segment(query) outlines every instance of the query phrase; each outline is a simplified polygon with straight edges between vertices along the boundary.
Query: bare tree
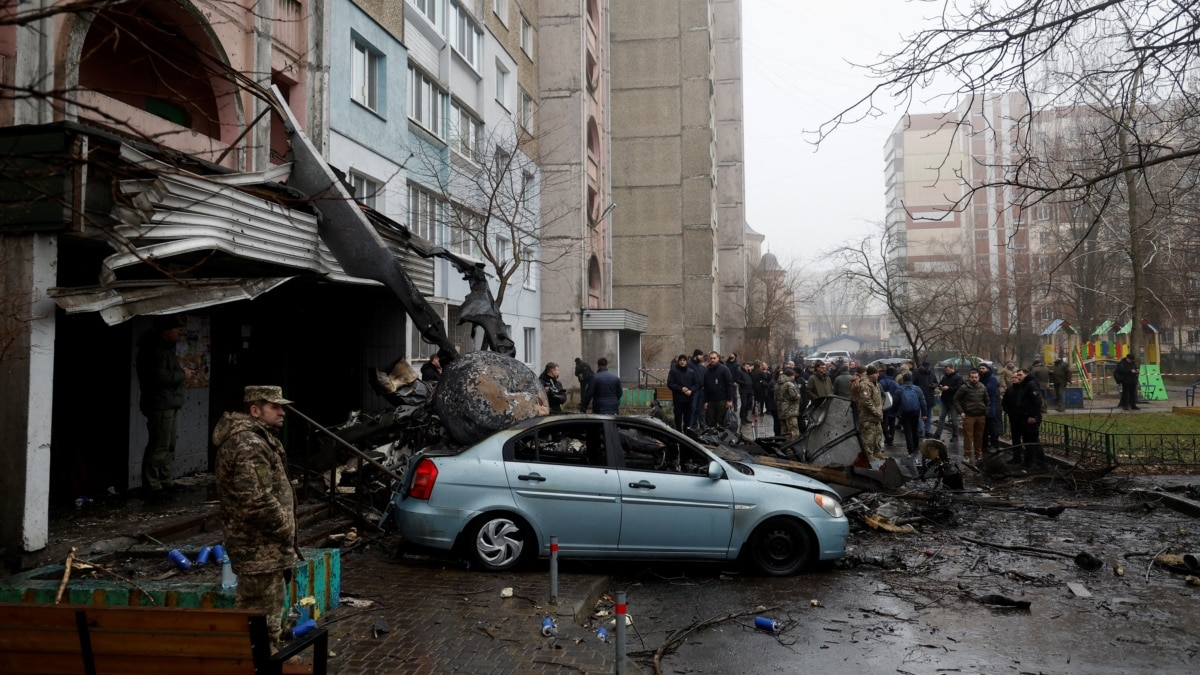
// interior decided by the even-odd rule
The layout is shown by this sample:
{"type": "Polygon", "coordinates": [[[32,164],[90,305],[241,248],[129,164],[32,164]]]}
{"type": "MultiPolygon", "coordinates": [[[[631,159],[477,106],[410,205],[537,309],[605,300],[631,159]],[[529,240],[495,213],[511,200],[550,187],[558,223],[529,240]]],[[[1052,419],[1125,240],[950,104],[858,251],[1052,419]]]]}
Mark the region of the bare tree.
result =
{"type": "Polygon", "coordinates": [[[542,244],[547,227],[567,214],[547,208],[541,197],[550,191],[549,176],[540,170],[540,157],[546,150],[542,140],[512,126],[493,125],[483,130],[468,119],[452,120],[451,149],[422,144],[413,150],[419,165],[417,171],[434,189],[442,208],[432,210],[435,226],[446,231],[448,248],[457,253],[482,260],[497,280],[496,307],[502,306],[510,286],[520,270],[547,264],[571,251],[560,247],[553,249],[542,244]]]}
{"type": "Polygon", "coordinates": [[[801,276],[792,264],[781,264],[775,255],[766,255],[750,267],[748,279],[747,303],[745,307],[746,342],[742,347],[743,357],[752,355],[769,360],[779,357],[794,346],[795,340],[796,299],[801,289],[801,276]]]}
{"type": "MultiPolygon", "coordinates": [[[[1146,313],[1146,272],[1155,254],[1146,236],[1158,227],[1155,219],[1171,198],[1152,188],[1155,172],[1167,166],[1184,166],[1194,175],[1200,150],[1200,135],[1194,133],[1200,113],[1193,77],[1198,60],[1195,3],[1166,0],[1022,0],[1004,3],[950,0],[937,3],[941,20],[909,37],[904,47],[867,67],[880,79],[876,87],[817,131],[821,140],[842,124],[881,112],[876,99],[898,97],[906,109],[930,82],[955,84],[945,95],[967,110],[989,93],[1016,92],[1028,104],[1006,121],[1017,128],[1015,147],[1003,149],[994,171],[960,176],[968,185],[955,207],[964,208],[977,190],[1000,186],[1010,188],[1015,209],[1031,208],[1044,202],[1083,203],[1092,206],[1094,218],[1076,242],[1081,244],[1114,213],[1122,214],[1125,225],[1130,289],[1126,300],[1135,327],[1146,313]],[[1086,117],[1091,153],[1068,167],[1053,167],[1042,152],[1047,120],[1062,114],[1086,117]]],[[[1132,347],[1139,348],[1140,330],[1131,334],[1132,347]]],[[[961,118],[947,123],[966,124],[961,118]]]]}

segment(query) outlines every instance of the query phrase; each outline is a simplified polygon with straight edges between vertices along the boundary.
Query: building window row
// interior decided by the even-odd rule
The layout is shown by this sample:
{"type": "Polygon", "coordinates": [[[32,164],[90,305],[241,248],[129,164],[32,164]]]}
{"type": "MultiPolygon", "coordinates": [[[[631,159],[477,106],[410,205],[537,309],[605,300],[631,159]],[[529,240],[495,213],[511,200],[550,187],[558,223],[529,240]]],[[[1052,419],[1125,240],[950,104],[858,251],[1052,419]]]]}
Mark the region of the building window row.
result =
{"type": "Polygon", "coordinates": [[[381,183],[363,175],[357,172],[351,172],[350,176],[350,180],[353,190],[353,195],[355,200],[373,209],[377,209],[377,197],[381,187],[381,183]]]}
{"type": "Polygon", "coordinates": [[[415,184],[409,183],[408,212],[408,226],[413,233],[437,244],[437,227],[442,206],[442,200],[435,194],[415,184]]]}
{"type": "Polygon", "coordinates": [[[456,52],[478,72],[481,68],[483,33],[478,24],[468,11],[456,1],[451,6],[454,17],[453,22],[454,33],[452,43],[456,52]]]}
{"type": "Polygon", "coordinates": [[[451,148],[461,155],[475,161],[479,161],[482,139],[482,122],[472,113],[455,101],[451,102],[451,148]]]}

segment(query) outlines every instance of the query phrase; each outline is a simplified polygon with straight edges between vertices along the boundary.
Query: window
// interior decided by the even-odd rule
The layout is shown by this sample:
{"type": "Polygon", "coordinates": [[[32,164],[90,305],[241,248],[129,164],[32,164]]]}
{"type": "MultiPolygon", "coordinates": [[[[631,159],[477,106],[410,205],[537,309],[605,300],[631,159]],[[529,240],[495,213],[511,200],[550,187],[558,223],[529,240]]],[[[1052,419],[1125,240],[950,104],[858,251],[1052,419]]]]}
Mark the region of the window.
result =
{"type": "Polygon", "coordinates": [[[623,468],[635,470],[678,473],[707,477],[707,472],[710,461],[709,457],[693,447],[682,442],[673,436],[653,430],[618,422],[618,431],[623,468]]]}
{"type": "Polygon", "coordinates": [[[414,6],[418,11],[425,15],[432,24],[438,25],[437,6],[442,0],[409,0],[410,4],[414,6]]]}
{"type": "Polygon", "coordinates": [[[535,177],[533,173],[529,171],[522,171],[522,180],[520,190],[520,199],[522,208],[529,210],[528,203],[532,197],[535,177]]]}
{"type": "Polygon", "coordinates": [[[499,236],[496,241],[496,259],[504,261],[510,261],[509,248],[510,243],[508,239],[499,236]]]}
{"type": "Polygon", "coordinates": [[[456,102],[451,102],[451,148],[460,154],[473,160],[477,160],[482,136],[482,123],[469,111],[456,102]]]}
{"type": "Polygon", "coordinates": [[[815,322],[809,322],[808,329],[809,333],[816,333],[818,329],[817,327],[817,323],[815,322]]]}
{"type": "Polygon", "coordinates": [[[1161,335],[1163,343],[1168,344],[1174,344],[1174,330],[1165,330],[1161,335]]]}
{"type": "Polygon", "coordinates": [[[354,193],[353,195],[355,200],[373,209],[377,208],[376,205],[376,198],[380,188],[380,183],[353,171],[350,175],[354,193]]]}
{"type": "Polygon", "coordinates": [[[409,184],[408,216],[408,226],[413,233],[437,244],[436,234],[439,217],[440,201],[434,194],[414,184],[409,184]]]}
{"type": "Polygon", "coordinates": [[[1039,232],[1038,236],[1040,244],[1044,245],[1050,243],[1050,233],[1047,229],[1039,232]]]}
{"type": "Polygon", "coordinates": [[[510,456],[514,461],[603,467],[607,465],[607,445],[604,438],[604,425],[591,421],[542,425],[513,440],[505,452],[506,459],[510,456]]]}
{"type": "Polygon", "coordinates": [[[504,176],[509,171],[512,157],[511,153],[501,148],[497,148],[495,152],[494,159],[495,172],[496,176],[504,176]]]}
{"type": "Polygon", "coordinates": [[[531,96],[522,89],[519,94],[520,98],[518,113],[518,120],[521,127],[529,133],[534,133],[534,119],[533,100],[531,96]]]}
{"type": "Polygon", "coordinates": [[[1187,340],[1188,344],[1195,344],[1200,342],[1200,330],[1188,330],[1187,333],[1187,340]]]}
{"type": "Polygon", "coordinates": [[[410,65],[409,70],[410,84],[409,117],[414,121],[439,138],[442,136],[442,126],[443,102],[446,97],[445,92],[420,70],[410,65]]]}
{"type": "Polygon", "coordinates": [[[480,70],[482,54],[482,31],[468,11],[456,2],[452,4],[452,11],[454,15],[454,26],[453,45],[456,52],[476,70],[480,70]]]}
{"type": "Polygon", "coordinates": [[[987,230],[975,230],[975,240],[987,240],[989,234],[987,230]]]}
{"type": "Polygon", "coordinates": [[[478,257],[478,247],[472,234],[483,232],[482,216],[464,208],[455,206],[454,221],[450,229],[450,249],[455,253],[472,257],[478,257]]]}
{"type": "Polygon", "coordinates": [[[536,336],[534,328],[523,328],[524,340],[524,362],[527,364],[536,364],[538,360],[537,355],[536,343],[535,338],[536,336]]]}
{"type": "Polygon", "coordinates": [[[507,26],[508,24],[508,0],[493,0],[493,11],[503,24],[507,26]]]}
{"type": "Polygon", "coordinates": [[[528,290],[536,290],[536,281],[535,277],[536,267],[534,258],[535,254],[533,248],[523,248],[522,261],[524,280],[523,287],[528,290]]]}
{"type": "Polygon", "coordinates": [[[531,59],[533,59],[534,49],[534,34],[532,25],[526,19],[522,14],[520,20],[520,46],[523,52],[531,59]]]}
{"type": "Polygon", "coordinates": [[[381,57],[365,44],[357,40],[353,40],[351,87],[351,98],[356,102],[372,110],[376,110],[378,105],[379,62],[381,57]]]}
{"type": "Polygon", "coordinates": [[[977,216],[985,216],[987,213],[987,205],[981,206],[974,206],[974,214],[977,216]]]}
{"type": "Polygon", "coordinates": [[[508,78],[509,71],[499,60],[496,64],[495,93],[495,98],[498,103],[507,109],[509,106],[507,98],[508,78]]]}
{"type": "Polygon", "coordinates": [[[1050,220],[1050,208],[1048,205],[1040,204],[1036,206],[1035,215],[1036,220],[1050,220]]]}

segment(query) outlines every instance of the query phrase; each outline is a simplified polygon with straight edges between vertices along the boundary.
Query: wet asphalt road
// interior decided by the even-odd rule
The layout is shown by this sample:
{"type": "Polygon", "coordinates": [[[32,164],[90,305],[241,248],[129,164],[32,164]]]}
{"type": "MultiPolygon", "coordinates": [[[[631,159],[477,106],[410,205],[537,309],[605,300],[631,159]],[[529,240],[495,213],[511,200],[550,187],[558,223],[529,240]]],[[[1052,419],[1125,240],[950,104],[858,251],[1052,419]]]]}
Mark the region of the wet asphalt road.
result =
{"type": "Polygon", "coordinates": [[[1088,587],[1100,586],[1091,598],[1075,597],[1065,584],[1079,576],[1071,560],[1040,560],[1023,570],[1032,575],[1054,575],[1061,583],[1040,583],[999,578],[984,564],[952,584],[916,571],[891,572],[872,567],[818,572],[786,579],[746,576],[703,565],[622,568],[613,588],[624,588],[636,629],[630,633],[630,652],[653,652],[671,633],[695,623],[745,611],[749,614],[698,630],[662,662],[664,673],[789,673],[814,672],[901,673],[1194,673],[1200,670],[1200,630],[1196,588],[1176,582],[1171,590],[1144,583],[1141,572],[1131,571],[1124,584],[1096,578],[1084,579],[1088,587]],[[963,596],[957,585],[1032,602],[1029,609],[989,607],[963,596]],[[775,635],[753,628],[755,614],[785,622],[782,630],[775,635]]]}

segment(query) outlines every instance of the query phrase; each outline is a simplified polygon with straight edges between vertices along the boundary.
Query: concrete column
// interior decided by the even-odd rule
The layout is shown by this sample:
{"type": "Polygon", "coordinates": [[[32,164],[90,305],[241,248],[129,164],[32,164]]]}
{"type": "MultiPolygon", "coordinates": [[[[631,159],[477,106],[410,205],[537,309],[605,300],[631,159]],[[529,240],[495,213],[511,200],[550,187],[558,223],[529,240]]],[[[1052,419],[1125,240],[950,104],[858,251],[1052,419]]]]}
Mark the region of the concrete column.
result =
{"type": "MultiPolygon", "coordinates": [[[[16,53],[22,56],[15,61],[14,86],[19,90],[23,89],[50,94],[55,88],[54,77],[54,26],[55,16],[51,12],[48,17],[16,27],[16,53]]],[[[19,96],[14,103],[14,125],[49,123],[53,121],[53,102],[62,96],[19,96]]],[[[32,13],[47,11],[55,4],[55,0],[34,0],[21,3],[19,11],[32,13]]]]}
{"type": "Polygon", "coordinates": [[[0,382],[5,383],[0,389],[0,550],[7,562],[20,553],[44,548],[48,540],[48,511],[55,326],[55,305],[46,292],[56,282],[57,236],[48,234],[0,235],[0,382]]]}

